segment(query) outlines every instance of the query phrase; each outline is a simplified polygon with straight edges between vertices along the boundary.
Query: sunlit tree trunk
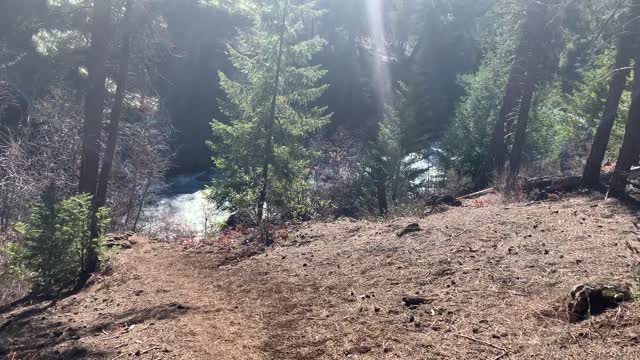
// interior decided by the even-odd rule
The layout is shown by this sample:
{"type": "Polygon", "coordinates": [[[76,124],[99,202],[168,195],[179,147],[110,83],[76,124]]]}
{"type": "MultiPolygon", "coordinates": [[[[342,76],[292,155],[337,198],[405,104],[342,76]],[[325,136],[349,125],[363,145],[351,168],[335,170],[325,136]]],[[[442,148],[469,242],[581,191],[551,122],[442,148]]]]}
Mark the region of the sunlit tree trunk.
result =
{"type": "Polygon", "coordinates": [[[283,15],[281,22],[281,27],[279,36],[277,58],[273,91],[269,113],[264,126],[266,139],[265,144],[265,153],[261,176],[262,182],[262,187],[259,195],[257,207],[257,220],[260,225],[263,220],[264,214],[263,214],[267,199],[269,183],[269,168],[271,164],[273,153],[273,130],[275,121],[277,100],[280,84],[280,80],[286,28],[286,22],[288,14],[288,10],[289,0],[285,0],[284,4],[283,15]]]}
{"type": "Polygon", "coordinates": [[[634,76],[632,94],[632,100],[630,108],[622,147],[618,156],[614,173],[610,185],[608,196],[617,197],[624,197],[628,179],[629,172],[634,164],[638,162],[640,155],[640,56],[635,56],[634,76]]]}

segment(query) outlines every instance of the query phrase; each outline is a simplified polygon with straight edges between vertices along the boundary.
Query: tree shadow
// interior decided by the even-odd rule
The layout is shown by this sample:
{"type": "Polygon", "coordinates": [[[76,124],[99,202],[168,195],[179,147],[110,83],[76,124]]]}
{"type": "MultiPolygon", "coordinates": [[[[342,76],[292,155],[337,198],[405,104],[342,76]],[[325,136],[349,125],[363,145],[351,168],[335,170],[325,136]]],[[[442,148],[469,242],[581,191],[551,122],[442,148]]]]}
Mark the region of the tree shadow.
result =
{"type": "Polygon", "coordinates": [[[84,325],[68,320],[63,320],[47,312],[55,303],[41,303],[27,307],[11,315],[7,319],[0,327],[0,358],[9,358],[10,353],[17,358],[40,359],[78,359],[87,358],[90,351],[94,351],[96,349],[86,349],[78,344],[78,340],[117,328],[121,328],[150,321],[169,320],[177,318],[194,309],[179,304],[173,303],[135,309],[129,309],[120,313],[106,315],[105,320],[88,325],[84,325]],[[63,345],[66,350],[58,349],[59,345],[63,345]]]}

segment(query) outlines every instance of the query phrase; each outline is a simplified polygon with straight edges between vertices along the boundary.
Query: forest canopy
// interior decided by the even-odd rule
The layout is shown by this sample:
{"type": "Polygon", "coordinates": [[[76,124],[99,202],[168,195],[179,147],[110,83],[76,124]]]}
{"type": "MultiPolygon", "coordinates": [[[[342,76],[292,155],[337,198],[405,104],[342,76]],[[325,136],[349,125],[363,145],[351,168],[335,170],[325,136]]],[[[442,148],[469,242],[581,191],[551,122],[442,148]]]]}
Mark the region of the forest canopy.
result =
{"type": "MultiPolygon", "coordinates": [[[[636,0],[198,0],[5,0],[0,5],[0,230],[14,234],[15,223],[29,218],[29,202],[36,202],[51,187],[63,198],[89,194],[93,210],[89,237],[99,238],[97,209],[110,208],[113,229],[138,230],[145,208],[162,189],[170,175],[209,173],[208,201],[268,233],[271,224],[322,217],[386,215],[406,205],[444,194],[451,198],[491,187],[510,194],[522,191],[528,177],[573,176],[572,182],[620,197],[628,196],[629,175],[636,167],[640,153],[639,46],[640,1],[636,0]]],[[[83,271],[95,270],[99,249],[89,245],[83,271]]]]}

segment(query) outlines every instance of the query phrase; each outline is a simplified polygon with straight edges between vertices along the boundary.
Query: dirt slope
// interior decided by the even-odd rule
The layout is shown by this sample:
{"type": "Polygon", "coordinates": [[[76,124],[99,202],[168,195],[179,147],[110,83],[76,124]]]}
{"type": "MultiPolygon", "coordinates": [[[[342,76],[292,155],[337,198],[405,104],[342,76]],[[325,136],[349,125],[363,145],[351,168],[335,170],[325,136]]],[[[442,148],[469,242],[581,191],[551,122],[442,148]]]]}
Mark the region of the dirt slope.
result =
{"type": "Polygon", "coordinates": [[[401,218],[389,222],[341,221],[326,224],[310,223],[289,230],[288,239],[263,254],[243,245],[188,246],[154,243],[140,238],[132,250],[122,250],[114,260],[110,274],[99,277],[91,287],[76,296],[59,301],[16,308],[0,315],[0,355],[10,359],[386,359],[640,359],[640,305],[632,302],[578,324],[569,324],[562,301],[576,284],[588,282],[631,283],[637,291],[638,258],[633,249],[640,246],[636,213],[615,202],[585,197],[548,203],[501,205],[488,198],[427,218],[401,218]],[[417,222],[425,230],[398,238],[395,234],[407,224],[417,222]],[[422,296],[428,303],[409,309],[401,302],[405,296],[422,296]]]}

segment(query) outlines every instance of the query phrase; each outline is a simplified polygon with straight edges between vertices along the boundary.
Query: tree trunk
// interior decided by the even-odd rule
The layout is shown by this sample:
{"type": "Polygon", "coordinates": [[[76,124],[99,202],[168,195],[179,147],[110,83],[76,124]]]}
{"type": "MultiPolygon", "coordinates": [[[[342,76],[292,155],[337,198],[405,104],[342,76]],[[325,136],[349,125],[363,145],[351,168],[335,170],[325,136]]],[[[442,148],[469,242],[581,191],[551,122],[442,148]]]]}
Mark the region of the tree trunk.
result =
{"type": "Polygon", "coordinates": [[[530,63],[533,56],[538,56],[541,54],[535,54],[532,48],[536,43],[545,24],[544,20],[546,5],[536,1],[531,1],[526,10],[526,17],[521,27],[521,37],[514,55],[514,60],[511,71],[504,94],[502,103],[494,129],[491,143],[492,161],[493,159],[492,170],[496,176],[503,174],[507,158],[507,145],[505,140],[516,118],[521,118],[518,109],[518,102],[522,103],[522,99],[525,94],[525,90],[526,82],[533,79],[527,74],[531,69],[530,63]]]}
{"type": "Polygon", "coordinates": [[[392,182],[392,201],[393,205],[397,205],[399,196],[400,186],[400,178],[401,174],[402,160],[400,160],[395,167],[392,182]]]}
{"type": "MultiPolygon", "coordinates": [[[[88,64],[89,76],[88,89],[85,101],[85,115],[79,189],[79,193],[95,195],[97,188],[100,137],[106,92],[105,86],[106,74],[106,61],[108,53],[111,11],[111,0],[94,1],[93,25],[91,32],[91,46],[88,57],[88,64]]],[[[87,250],[86,263],[83,269],[83,279],[87,279],[89,274],[93,273],[97,270],[98,262],[98,253],[94,244],[90,244],[87,250]]],[[[95,216],[91,225],[91,234],[96,233],[97,226],[95,216]]]]}
{"type": "Polygon", "coordinates": [[[257,217],[258,225],[261,225],[264,217],[264,209],[267,200],[269,181],[269,168],[271,164],[273,151],[273,130],[275,121],[277,100],[280,80],[284,47],[284,40],[286,29],[286,22],[288,14],[288,10],[289,0],[285,0],[282,21],[279,38],[277,58],[273,92],[271,102],[270,111],[264,127],[266,136],[265,147],[265,153],[261,176],[262,180],[262,188],[259,195],[257,213],[257,217]]]}
{"type": "Polygon", "coordinates": [[[532,73],[527,77],[527,78],[523,96],[521,100],[519,109],[517,127],[509,163],[509,177],[508,182],[510,186],[516,184],[517,178],[522,166],[522,160],[526,143],[529,116],[535,85],[535,78],[528,78],[536,76],[532,73]]]}
{"type": "Polygon", "coordinates": [[[132,230],[134,232],[136,232],[140,217],[141,216],[145,201],[150,188],[150,181],[147,181],[143,189],[138,206],[138,208],[134,222],[132,230]]]}
{"type": "Polygon", "coordinates": [[[85,102],[85,114],[79,188],[80,193],[95,195],[97,184],[99,157],[99,145],[106,92],[105,86],[106,74],[106,60],[108,52],[111,9],[111,0],[94,1],[93,25],[91,31],[91,47],[89,51],[87,65],[89,73],[88,87],[85,102]]]}
{"type": "Polygon", "coordinates": [[[384,178],[376,180],[376,185],[377,195],[379,214],[380,212],[380,216],[385,216],[388,212],[388,205],[387,201],[385,181],[384,178]]]}
{"type": "MultiPolygon", "coordinates": [[[[630,71],[629,67],[634,43],[633,34],[626,34],[618,40],[616,58],[614,72],[609,85],[609,90],[602,118],[597,129],[593,142],[592,148],[585,167],[582,181],[583,185],[593,188],[597,188],[601,186],[600,179],[600,175],[604,158],[609,142],[613,126],[617,117],[620,101],[625,88],[630,71]]],[[[630,18],[635,22],[636,16],[640,14],[639,5],[640,1],[635,1],[639,4],[634,4],[630,18]]]]}
{"type": "Polygon", "coordinates": [[[132,31],[131,21],[132,15],[131,13],[134,0],[127,0],[125,8],[124,25],[121,52],[119,62],[119,70],[116,81],[117,88],[114,101],[112,107],[106,148],[102,163],[97,189],[95,202],[96,208],[105,207],[109,180],[111,175],[117,144],[119,132],[119,127],[124,107],[124,100],[127,84],[131,49],[132,31]]]}
{"type": "Polygon", "coordinates": [[[525,44],[526,73],[522,88],[522,97],[520,101],[518,113],[518,121],[509,163],[509,174],[507,182],[510,187],[516,184],[518,175],[522,166],[522,160],[526,143],[528,125],[531,105],[536,86],[540,79],[542,63],[540,59],[544,50],[543,46],[546,34],[544,30],[545,24],[547,6],[537,1],[533,1],[527,10],[527,20],[524,28],[523,41],[525,44]]]}
{"type": "Polygon", "coordinates": [[[610,185],[608,196],[617,197],[624,197],[630,169],[638,161],[640,154],[640,56],[635,56],[634,76],[632,94],[632,100],[629,112],[623,143],[616,164],[610,185]]]}
{"type": "Polygon", "coordinates": [[[497,175],[503,173],[507,157],[507,147],[505,141],[507,124],[513,121],[509,120],[516,117],[517,109],[517,104],[522,95],[522,86],[525,76],[525,67],[523,62],[526,58],[526,43],[522,38],[516,50],[514,62],[508,79],[503,98],[502,103],[494,128],[490,149],[492,156],[492,170],[497,175]]]}
{"type": "Polygon", "coordinates": [[[134,178],[132,182],[131,189],[129,193],[128,199],[126,207],[126,213],[124,223],[124,228],[127,229],[129,228],[129,224],[132,210],[133,210],[134,205],[135,191],[137,187],[137,181],[138,177],[137,172],[134,174],[134,178]]]}

